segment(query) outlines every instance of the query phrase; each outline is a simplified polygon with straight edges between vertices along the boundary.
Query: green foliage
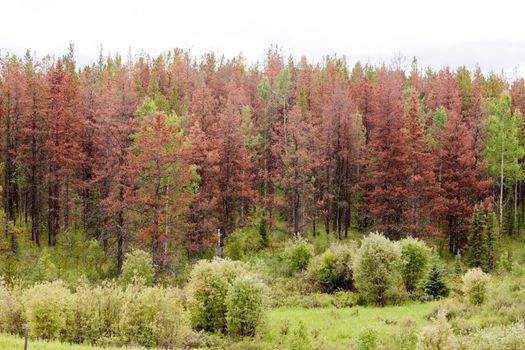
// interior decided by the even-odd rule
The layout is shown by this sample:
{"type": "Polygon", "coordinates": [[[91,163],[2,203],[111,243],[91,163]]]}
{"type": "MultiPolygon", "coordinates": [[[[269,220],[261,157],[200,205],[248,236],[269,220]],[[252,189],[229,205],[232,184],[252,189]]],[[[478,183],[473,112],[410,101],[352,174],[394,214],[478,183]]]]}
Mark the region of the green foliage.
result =
{"type": "Polygon", "coordinates": [[[38,259],[36,267],[34,271],[34,280],[38,282],[49,281],[53,281],[58,279],[58,270],[56,266],[52,261],[51,256],[49,252],[46,248],[43,248],[38,259]]]}
{"type": "Polygon", "coordinates": [[[444,313],[440,313],[437,318],[434,324],[429,326],[424,327],[419,336],[416,346],[417,350],[450,350],[457,349],[458,345],[451,326],[448,323],[444,313]]]}
{"type": "Polygon", "coordinates": [[[190,326],[189,319],[182,305],[182,296],[178,289],[158,287],[144,287],[140,285],[133,284],[128,286],[124,293],[122,308],[122,312],[119,324],[119,335],[125,344],[137,344],[148,347],[159,346],[173,348],[182,348],[191,331],[190,326]]]}
{"type": "Polygon", "coordinates": [[[353,265],[355,284],[358,290],[365,299],[380,305],[384,305],[392,300],[395,293],[395,289],[401,284],[401,277],[399,271],[401,254],[398,245],[392,242],[379,233],[372,233],[365,237],[362,241],[361,247],[357,250],[353,265]]]}
{"type": "Polygon", "coordinates": [[[487,169],[490,176],[500,179],[502,171],[504,175],[502,181],[506,181],[503,186],[512,186],[514,182],[523,178],[523,170],[519,160],[525,156],[525,149],[521,143],[522,133],[522,119],[519,112],[512,112],[512,103],[510,95],[504,91],[499,98],[490,107],[491,114],[486,121],[486,135],[483,141],[485,145],[484,155],[488,165],[487,169]]]}
{"type": "Polygon", "coordinates": [[[314,346],[312,338],[305,325],[300,321],[296,328],[293,329],[290,335],[287,339],[286,349],[291,350],[313,350],[314,346]]]}
{"type": "Polygon", "coordinates": [[[509,254],[508,251],[503,251],[499,256],[496,263],[496,270],[500,273],[507,272],[511,271],[511,262],[509,258],[509,254]]]}
{"type": "Polygon", "coordinates": [[[25,317],[31,331],[31,336],[36,338],[48,340],[59,339],[62,335],[66,328],[66,320],[71,309],[72,299],[71,293],[62,282],[48,282],[37,284],[31,288],[24,291],[23,296],[25,313],[25,317]]]}
{"type": "Polygon", "coordinates": [[[324,290],[330,292],[340,288],[341,289],[349,289],[353,286],[352,279],[352,258],[354,250],[350,245],[338,244],[334,244],[322,254],[313,259],[308,268],[308,278],[316,283],[324,290]]]}
{"type": "Polygon", "coordinates": [[[22,291],[20,287],[16,285],[8,288],[0,278],[0,332],[22,335],[24,331],[24,326],[26,322],[23,303],[22,302],[22,291]]]}
{"type": "Polygon", "coordinates": [[[501,350],[510,350],[525,349],[525,323],[521,321],[508,326],[502,326],[490,327],[478,330],[477,331],[462,338],[460,342],[460,348],[463,349],[490,350],[496,349],[501,350]]]}
{"type": "Polygon", "coordinates": [[[188,298],[188,305],[191,315],[191,320],[194,327],[208,331],[218,332],[226,330],[227,323],[226,318],[227,309],[226,298],[229,289],[235,278],[245,272],[245,268],[243,264],[239,262],[226,259],[216,259],[210,261],[202,260],[197,263],[191,273],[190,280],[187,286],[188,298]]]}
{"type": "Polygon", "coordinates": [[[287,266],[290,272],[301,272],[306,270],[314,254],[314,250],[312,245],[305,239],[301,237],[299,237],[288,241],[286,245],[284,255],[287,266]]]}
{"type": "Polygon", "coordinates": [[[250,226],[242,229],[239,229],[230,234],[226,239],[225,246],[225,255],[229,258],[235,260],[241,260],[246,257],[254,254],[260,250],[263,246],[263,239],[258,231],[256,227],[250,226]]]}
{"type": "Polygon", "coordinates": [[[446,279],[443,267],[438,263],[434,262],[431,266],[425,278],[422,282],[422,290],[427,294],[435,298],[438,297],[447,296],[449,292],[449,288],[446,279]]]}
{"type": "Polygon", "coordinates": [[[484,303],[487,297],[487,293],[488,283],[490,279],[490,276],[478,268],[474,268],[476,269],[471,269],[466,272],[462,279],[463,285],[463,291],[468,301],[473,305],[479,305],[484,303]]]}
{"type": "Polygon", "coordinates": [[[467,261],[470,267],[479,267],[486,271],[488,268],[488,249],[486,235],[486,217],[484,208],[479,204],[474,210],[472,219],[469,230],[468,239],[467,261]]]}
{"type": "Polygon", "coordinates": [[[154,271],[150,255],[146,252],[139,249],[135,249],[130,254],[126,254],[125,258],[123,262],[122,271],[119,280],[123,285],[127,285],[135,280],[139,280],[145,285],[151,285],[153,282],[154,271]]]}
{"type": "Polygon", "coordinates": [[[227,312],[226,317],[228,333],[233,335],[246,336],[254,336],[264,328],[266,321],[266,313],[269,303],[269,289],[260,279],[253,275],[248,274],[240,276],[234,280],[227,293],[226,300],[227,312]]]}
{"type": "Polygon", "coordinates": [[[103,283],[101,286],[91,287],[83,282],[72,295],[72,299],[71,308],[67,315],[66,329],[63,338],[69,342],[74,343],[105,344],[111,344],[117,342],[118,332],[118,326],[121,315],[123,294],[120,288],[112,283],[103,283]]]}
{"type": "Polygon", "coordinates": [[[378,341],[379,339],[377,331],[376,331],[372,329],[367,329],[360,333],[357,340],[357,349],[360,350],[376,350],[378,347],[378,341]]]}
{"type": "Polygon", "coordinates": [[[496,266],[496,257],[498,249],[497,242],[499,237],[497,217],[496,213],[491,209],[486,213],[486,231],[487,253],[487,264],[489,270],[493,270],[496,266]]]}
{"type": "Polygon", "coordinates": [[[407,238],[400,241],[401,259],[401,273],[405,287],[408,292],[414,292],[427,271],[427,270],[431,255],[431,249],[422,241],[411,238],[407,238]]]}
{"type": "Polygon", "coordinates": [[[265,248],[269,246],[269,229],[266,220],[261,220],[258,226],[258,229],[262,247],[266,247],[265,248]]]}

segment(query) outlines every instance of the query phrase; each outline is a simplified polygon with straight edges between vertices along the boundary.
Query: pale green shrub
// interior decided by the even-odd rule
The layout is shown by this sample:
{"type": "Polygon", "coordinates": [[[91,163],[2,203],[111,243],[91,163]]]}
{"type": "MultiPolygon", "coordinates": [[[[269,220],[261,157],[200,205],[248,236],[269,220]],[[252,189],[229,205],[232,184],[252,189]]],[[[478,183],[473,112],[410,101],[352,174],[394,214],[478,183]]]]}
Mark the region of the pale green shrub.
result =
{"type": "Polygon", "coordinates": [[[134,279],[141,280],[146,285],[152,285],[153,281],[154,271],[150,255],[146,252],[139,249],[137,249],[126,255],[123,263],[122,270],[121,274],[119,278],[121,283],[124,285],[130,284],[134,279]]]}
{"type": "Polygon", "coordinates": [[[491,327],[479,330],[471,334],[466,335],[460,339],[460,349],[471,350],[469,349],[484,350],[510,350],[525,349],[525,323],[521,321],[508,326],[491,327]]]}
{"type": "Polygon", "coordinates": [[[235,278],[245,272],[245,266],[243,263],[226,259],[215,259],[211,261],[201,260],[196,264],[191,273],[190,280],[187,286],[188,302],[192,323],[195,328],[210,331],[226,331],[226,314],[227,310],[226,303],[226,296],[229,288],[235,278]]]}
{"type": "Polygon", "coordinates": [[[287,266],[290,272],[301,272],[306,270],[314,254],[314,250],[312,245],[305,239],[301,237],[288,241],[286,245],[284,255],[287,266]]]}
{"type": "Polygon", "coordinates": [[[448,323],[444,313],[439,313],[434,324],[424,327],[418,337],[417,345],[416,346],[417,350],[449,350],[458,349],[457,340],[454,335],[451,327],[448,323]]]}
{"type": "Polygon", "coordinates": [[[469,302],[474,305],[479,305],[484,303],[486,299],[488,283],[490,279],[490,276],[479,268],[474,268],[476,269],[471,269],[466,272],[462,279],[463,283],[463,291],[469,302]]]}
{"type": "Polygon", "coordinates": [[[0,278],[0,332],[10,333],[20,335],[24,333],[25,315],[21,297],[21,289],[17,285],[10,287],[6,286],[0,278]]]}
{"type": "Polygon", "coordinates": [[[24,291],[23,295],[23,299],[26,317],[30,330],[31,337],[49,340],[54,339],[60,339],[66,328],[66,321],[71,310],[72,299],[71,292],[66,288],[62,282],[47,282],[45,283],[37,284],[31,288],[24,291]]]}
{"type": "Polygon", "coordinates": [[[267,286],[256,276],[247,274],[239,277],[234,280],[227,293],[226,299],[227,311],[226,317],[227,323],[227,329],[229,334],[243,336],[254,336],[264,328],[266,321],[266,314],[269,304],[269,296],[270,292],[267,286]]]}
{"type": "Polygon", "coordinates": [[[154,287],[146,287],[136,284],[130,284],[124,293],[124,298],[122,308],[122,313],[119,325],[119,334],[122,341],[126,344],[136,344],[147,347],[162,346],[162,347],[183,348],[186,339],[190,333],[189,319],[183,307],[181,293],[177,290],[172,288],[154,287]]]}
{"type": "Polygon", "coordinates": [[[418,285],[425,275],[428,267],[431,255],[431,250],[424,242],[413,238],[406,238],[399,242],[401,253],[401,273],[406,290],[410,293],[415,291],[418,285]]]}
{"type": "Polygon", "coordinates": [[[354,259],[353,268],[355,283],[358,290],[365,299],[378,304],[383,305],[390,301],[395,293],[395,289],[400,287],[401,279],[399,271],[400,261],[400,251],[398,245],[392,242],[379,233],[372,233],[362,240],[362,245],[358,250],[354,259]]]}
{"type": "Polygon", "coordinates": [[[99,286],[91,287],[85,284],[81,284],[72,295],[72,305],[69,313],[66,327],[65,338],[68,342],[75,343],[83,343],[107,345],[118,343],[118,326],[122,311],[123,297],[122,291],[119,287],[112,283],[104,283],[99,286]]]}

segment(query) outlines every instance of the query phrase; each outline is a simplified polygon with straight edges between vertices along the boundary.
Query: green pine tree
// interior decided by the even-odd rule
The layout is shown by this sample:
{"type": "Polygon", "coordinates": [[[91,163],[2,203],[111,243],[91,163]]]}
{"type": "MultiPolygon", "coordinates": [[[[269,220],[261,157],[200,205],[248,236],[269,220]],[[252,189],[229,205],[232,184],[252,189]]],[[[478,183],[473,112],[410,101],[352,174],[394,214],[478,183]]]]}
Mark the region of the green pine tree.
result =
{"type": "Polygon", "coordinates": [[[486,234],[486,217],[484,208],[479,204],[474,210],[471,224],[469,230],[468,239],[467,262],[470,267],[479,267],[486,271],[488,268],[488,256],[486,234]]]}
{"type": "Polygon", "coordinates": [[[423,280],[422,288],[425,293],[433,297],[447,296],[449,292],[449,288],[447,284],[443,269],[438,263],[433,263],[424,281],[423,280]]]}

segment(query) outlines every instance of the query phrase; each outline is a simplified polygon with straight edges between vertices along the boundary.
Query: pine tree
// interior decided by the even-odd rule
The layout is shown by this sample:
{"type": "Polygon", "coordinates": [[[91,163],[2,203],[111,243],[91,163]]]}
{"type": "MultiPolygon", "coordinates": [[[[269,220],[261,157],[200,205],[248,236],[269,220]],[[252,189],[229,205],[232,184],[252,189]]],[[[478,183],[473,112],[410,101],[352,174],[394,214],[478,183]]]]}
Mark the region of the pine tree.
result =
{"type": "Polygon", "coordinates": [[[477,205],[474,210],[472,219],[470,224],[468,236],[468,246],[466,259],[470,267],[479,267],[486,271],[488,268],[488,249],[486,233],[487,220],[485,210],[482,205],[477,205]]]}
{"type": "Polygon", "coordinates": [[[492,181],[483,177],[484,164],[477,161],[476,153],[473,149],[472,136],[457,114],[450,114],[444,131],[439,134],[438,144],[436,152],[436,165],[440,167],[437,171],[442,191],[440,200],[445,208],[441,216],[446,226],[449,242],[449,249],[453,254],[466,243],[466,233],[474,205],[484,199],[488,188],[492,181]]]}
{"type": "Polygon", "coordinates": [[[449,292],[449,287],[448,287],[443,269],[438,263],[433,263],[430,268],[428,273],[424,281],[423,280],[422,288],[425,293],[433,297],[447,296],[449,292]]]}

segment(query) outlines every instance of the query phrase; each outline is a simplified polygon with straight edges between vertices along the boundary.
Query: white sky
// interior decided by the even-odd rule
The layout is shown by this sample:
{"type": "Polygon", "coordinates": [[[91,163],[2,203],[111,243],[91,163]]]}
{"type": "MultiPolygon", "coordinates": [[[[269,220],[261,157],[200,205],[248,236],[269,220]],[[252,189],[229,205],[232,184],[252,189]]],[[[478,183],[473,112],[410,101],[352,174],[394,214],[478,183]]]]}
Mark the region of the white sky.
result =
{"type": "Polygon", "coordinates": [[[190,50],[197,56],[211,50],[229,57],[242,53],[248,62],[261,61],[271,44],[278,44],[287,55],[304,56],[319,61],[325,54],[345,56],[350,64],[358,60],[372,63],[389,62],[398,51],[407,57],[407,65],[416,55],[420,63],[434,67],[466,65],[471,69],[478,63],[485,72],[505,70],[510,78],[516,68],[522,76],[525,72],[525,1],[513,0],[472,1],[452,0],[373,0],[365,1],[307,0],[297,1],[275,0],[243,1],[221,0],[212,1],[186,0],[182,1],[140,0],[117,1],[113,0],[54,1],[22,0],[5,0],[0,7],[0,47],[2,55],[8,52],[23,54],[27,48],[41,56],[48,54],[60,55],[66,52],[70,41],[74,41],[77,61],[83,65],[97,60],[101,44],[106,54],[118,52],[126,56],[130,47],[134,55],[142,51],[153,54],[176,47],[190,50]]]}

